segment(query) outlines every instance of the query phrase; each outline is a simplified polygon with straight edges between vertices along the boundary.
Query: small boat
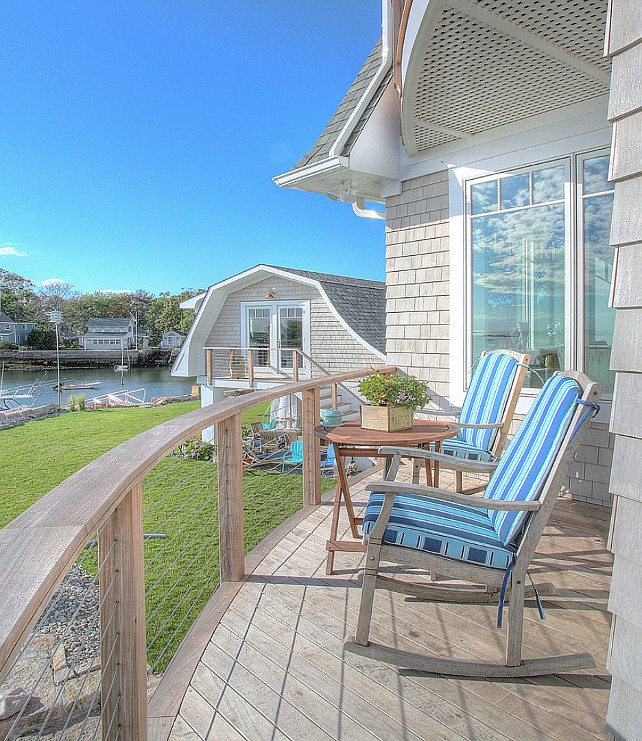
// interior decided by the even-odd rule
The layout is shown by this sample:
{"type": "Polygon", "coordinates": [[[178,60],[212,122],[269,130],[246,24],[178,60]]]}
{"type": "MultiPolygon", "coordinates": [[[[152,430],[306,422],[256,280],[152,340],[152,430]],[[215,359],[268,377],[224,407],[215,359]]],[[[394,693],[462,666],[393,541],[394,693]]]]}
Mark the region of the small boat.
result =
{"type": "MultiPolygon", "coordinates": [[[[66,390],[89,389],[96,389],[101,383],[100,379],[95,381],[88,382],[68,383],[64,385],[61,384],[61,390],[66,390]]],[[[57,390],[57,385],[53,387],[57,390]]]]}
{"type": "Polygon", "coordinates": [[[115,365],[114,367],[114,371],[117,372],[121,372],[128,371],[129,369],[129,365],[125,364],[120,364],[122,365],[115,365]]]}

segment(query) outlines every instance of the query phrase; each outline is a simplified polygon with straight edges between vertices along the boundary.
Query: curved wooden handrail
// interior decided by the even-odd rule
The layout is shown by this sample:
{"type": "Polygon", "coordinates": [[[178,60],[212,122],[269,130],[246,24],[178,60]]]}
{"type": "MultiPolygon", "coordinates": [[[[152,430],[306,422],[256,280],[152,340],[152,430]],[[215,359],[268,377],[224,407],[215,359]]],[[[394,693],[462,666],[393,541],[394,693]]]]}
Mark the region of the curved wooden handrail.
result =
{"type": "MultiPolygon", "coordinates": [[[[333,383],[366,376],[374,372],[371,367],[295,383],[216,403],[165,422],[126,441],[89,464],[54,488],[0,531],[0,684],[36,621],[67,572],[88,541],[107,520],[128,492],[164,457],[188,438],[208,427],[246,410],[284,395],[302,392],[333,383]]],[[[379,370],[393,371],[394,367],[379,370]]]]}

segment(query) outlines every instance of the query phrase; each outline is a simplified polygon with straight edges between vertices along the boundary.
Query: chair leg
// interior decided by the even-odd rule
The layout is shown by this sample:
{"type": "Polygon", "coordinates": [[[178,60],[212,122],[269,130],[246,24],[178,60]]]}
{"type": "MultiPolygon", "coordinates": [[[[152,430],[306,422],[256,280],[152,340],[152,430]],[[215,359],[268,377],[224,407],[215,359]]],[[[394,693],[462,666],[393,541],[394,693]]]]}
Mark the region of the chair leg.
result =
{"type": "Polygon", "coordinates": [[[513,573],[511,580],[511,586],[509,606],[506,651],[506,665],[515,667],[521,664],[521,658],[523,630],[525,589],[524,576],[517,576],[513,573]]]}
{"type": "Polygon", "coordinates": [[[369,629],[370,629],[377,578],[379,566],[379,547],[374,547],[370,546],[366,555],[366,567],[363,573],[360,603],[355,639],[355,642],[366,647],[369,641],[369,629]]]}
{"type": "Polygon", "coordinates": [[[463,471],[455,471],[455,491],[458,493],[463,493],[463,471]]]}

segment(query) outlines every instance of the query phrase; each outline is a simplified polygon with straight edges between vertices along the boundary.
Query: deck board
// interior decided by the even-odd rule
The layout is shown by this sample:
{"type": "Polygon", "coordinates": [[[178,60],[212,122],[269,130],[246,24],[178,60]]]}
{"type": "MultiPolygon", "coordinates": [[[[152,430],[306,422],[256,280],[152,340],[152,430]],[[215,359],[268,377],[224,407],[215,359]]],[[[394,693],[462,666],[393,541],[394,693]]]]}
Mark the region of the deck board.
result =
{"type": "MultiPolygon", "coordinates": [[[[332,508],[327,501],[293,526],[272,547],[234,597],[205,646],[169,736],[170,740],[246,739],[275,741],[305,739],[372,741],[376,739],[470,741],[607,739],[605,724],[610,679],[605,667],[610,625],[607,603],[612,559],[606,548],[608,512],[590,505],[559,500],[530,570],[537,581],[553,581],[558,593],[543,600],[547,619],[541,622],[533,601],[527,601],[524,635],[524,656],[589,650],[599,666],[594,671],[527,679],[495,680],[450,677],[405,671],[343,651],[343,637],[354,631],[360,595],[357,575],[364,553],[336,553],[334,575],[325,575],[326,542],[332,508]]],[[[402,648],[432,652],[444,656],[493,659],[503,656],[505,631],[496,629],[496,605],[464,605],[406,600],[403,595],[378,590],[373,615],[373,638],[402,648]]],[[[366,504],[365,480],[353,487],[357,508],[366,504]]],[[[447,483],[449,474],[443,473],[442,484],[447,483]]]]}

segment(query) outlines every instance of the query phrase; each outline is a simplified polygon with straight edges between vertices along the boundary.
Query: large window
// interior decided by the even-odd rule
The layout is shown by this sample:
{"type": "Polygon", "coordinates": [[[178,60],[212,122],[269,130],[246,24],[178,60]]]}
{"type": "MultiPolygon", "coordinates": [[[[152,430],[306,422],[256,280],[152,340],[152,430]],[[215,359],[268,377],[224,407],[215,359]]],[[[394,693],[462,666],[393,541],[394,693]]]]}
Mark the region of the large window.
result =
{"type": "Polygon", "coordinates": [[[608,154],[600,153],[575,157],[470,181],[467,188],[468,230],[470,275],[469,348],[471,362],[486,350],[505,348],[529,353],[534,370],[525,384],[536,388],[559,368],[579,368],[604,385],[606,394],[613,391],[613,378],[608,369],[613,330],[613,311],[607,308],[614,249],[608,246],[613,187],[607,182],[608,154]]]}

